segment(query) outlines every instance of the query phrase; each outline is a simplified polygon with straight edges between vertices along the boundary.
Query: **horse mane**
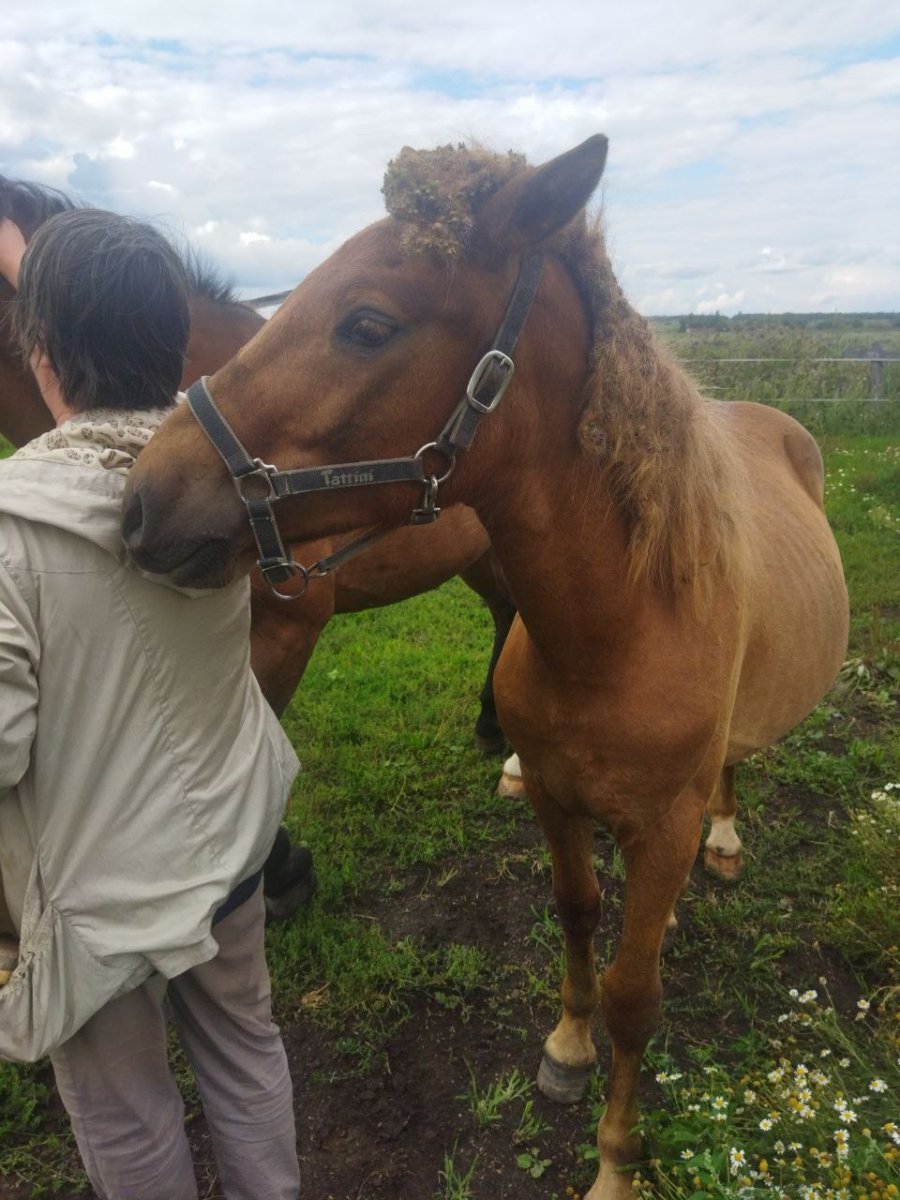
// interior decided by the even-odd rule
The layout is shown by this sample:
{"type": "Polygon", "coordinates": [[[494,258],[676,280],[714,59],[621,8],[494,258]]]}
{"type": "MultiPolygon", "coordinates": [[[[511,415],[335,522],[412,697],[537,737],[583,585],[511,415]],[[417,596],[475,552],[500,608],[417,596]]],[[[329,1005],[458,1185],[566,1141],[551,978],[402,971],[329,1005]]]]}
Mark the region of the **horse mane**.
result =
{"type": "Polygon", "coordinates": [[[742,561],[744,550],[738,494],[743,467],[719,420],[720,410],[700,393],[693,379],[658,340],[649,323],[630,306],[616,279],[605,248],[600,217],[589,226],[583,217],[556,237],[554,247],[568,267],[592,319],[593,335],[591,370],[582,400],[578,432],[582,449],[605,470],[610,494],[625,525],[628,537],[630,578],[636,583],[647,582],[674,596],[687,592],[698,610],[704,609],[713,575],[732,576],[742,561]]]}
{"type": "Polygon", "coordinates": [[[233,284],[209,258],[206,254],[187,244],[175,245],[184,265],[190,291],[213,302],[245,308],[237,296],[233,284]]]}
{"type": "MultiPolygon", "coordinates": [[[[0,220],[8,217],[29,234],[52,217],[59,213],[87,207],[84,203],[53,187],[28,181],[8,179],[0,174],[0,220]]],[[[192,293],[215,303],[245,307],[239,300],[232,284],[205,254],[186,244],[175,242],[174,246],[184,266],[188,288],[192,293]]]]}
{"type": "MultiPolygon", "coordinates": [[[[686,596],[698,612],[706,605],[713,574],[733,575],[744,552],[736,493],[742,468],[719,425],[714,406],[700,394],[694,382],[656,338],[648,322],[628,304],[609,263],[599,217],[590,225],[583,213],[547,242],[567,267],[591,319],[593,334],[591,369],[580,410],[578,431],[581,450],[605,472],[609,493],[627,532],[630,580],[646,584],[674,597],[686,596]]],[[[529,168],[521,154],[496,155],[476,146],[458,145],[425,152],[405,148],[388,166],[383,189],[389,213],[401,222],[401,247],[408,253],[433,253],[449,261],[466,253],[476,225],[478,207],[513,176],[529,168]]]]}
{"type": "Polygon", "coordinates": [[[46,185],[18,180],[12,180],[0,175],[0,219],[9,218],[21,227],[31,231],[51,217],[83,206],[58,189],[46,185]]]}

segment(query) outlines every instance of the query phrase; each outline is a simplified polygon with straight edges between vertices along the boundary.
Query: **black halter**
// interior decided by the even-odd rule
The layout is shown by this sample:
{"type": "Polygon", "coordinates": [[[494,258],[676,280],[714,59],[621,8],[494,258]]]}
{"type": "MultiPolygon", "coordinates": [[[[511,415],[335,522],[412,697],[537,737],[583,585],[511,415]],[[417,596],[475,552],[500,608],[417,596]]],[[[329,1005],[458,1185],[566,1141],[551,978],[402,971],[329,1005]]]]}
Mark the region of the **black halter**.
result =
{"type": "Polygon", "coordinates": [[[310,578],[321,577],[344,563],[389,530],[371,530],[333,554],[307,568],[296,562],[284,545],[272,505],[281,499],[315,492],[398,482],[416,482],[423,486],[422,503],[411,512],[410,524],[426,524],[439,517],[438,488],[454,470],[457,452],[469,449],[482,417],[496,408],[515,372],[511,354],[524,325],[541,279],[542,250],[538,247],[525,254],[507,309],[492,345],[473,371],[464,394],[440,434],[409,457],[368,461],[282,471],[249,455],[212,399],[204,377],[189,387],[186,400],[203,430],[225,462],[247,512],[259,553],[258,566],[275,594],[284,599],[295,599],[303,594],[310,578]],[[427,470],[424,457],[433,451],[446,459],[446,469],[438,476],[427,470]],[[303,586],[289,593],[279,591],[276,586],[294,575],[302,576],[303,586]]]}

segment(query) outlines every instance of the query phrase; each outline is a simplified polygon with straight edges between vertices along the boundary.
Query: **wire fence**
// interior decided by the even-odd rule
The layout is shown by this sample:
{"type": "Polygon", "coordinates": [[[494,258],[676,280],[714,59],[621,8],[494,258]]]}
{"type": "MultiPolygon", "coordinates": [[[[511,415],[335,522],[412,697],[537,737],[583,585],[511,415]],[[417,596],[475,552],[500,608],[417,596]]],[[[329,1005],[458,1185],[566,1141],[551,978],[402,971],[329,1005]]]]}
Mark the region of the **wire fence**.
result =
{"type": "MultiPolygon", "coordinates": [[[[719,365],[730,366],[775,364],[788,365],[796,371],[798,367],[815,370],[820,364],[842,365],[866,364],[869,368],[869,386],[871,394],[867,396],[847,395],[789,397],[765,396],[757,397],[767,402],[842,403],[847,402],[884,403],[900,397],[900,389],[892,388],[898,394],[891,396],[886,395],[885,380],[885,366],[900,364],[900,355],[880,354],[869,355],[811,356],[679,357],[679,361],[701,375],[705,373],[701,368],[710,367],[716,379],[719,365]]],[[[732,383],[723,388],[713,381],[707,380],[706,389],[716,391],[733,390],[736,385],[732,383]]]]}

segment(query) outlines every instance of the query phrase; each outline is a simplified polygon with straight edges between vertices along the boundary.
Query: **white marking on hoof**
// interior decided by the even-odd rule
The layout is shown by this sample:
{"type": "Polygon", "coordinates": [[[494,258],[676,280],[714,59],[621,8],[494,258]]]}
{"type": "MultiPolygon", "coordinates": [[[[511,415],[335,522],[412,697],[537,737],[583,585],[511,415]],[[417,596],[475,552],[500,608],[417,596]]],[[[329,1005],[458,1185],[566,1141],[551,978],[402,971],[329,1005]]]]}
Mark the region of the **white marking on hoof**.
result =
{"type": "Polygon", "coordinates": [[[513,754],[506,759],[503,765],[503,775],[521,779],[522,775],[520,760],[518,754],[513,754]]]}
{"type": "Polygon", "coordinates": [[[705,844],[707,850],[722,858],[732,858],[740,855],[742,844],[735,830],[734,818],[719,818],[712,820],[711,830],[705,844]]]}
{"type": "Polygon", "coordinates": [[[517,754],[513,754],[504,762],[503,773],[497,787],[497,794],[507,798],[520,799],[525,799],[525,789],[522,777],[520,760],[517,754]]]}

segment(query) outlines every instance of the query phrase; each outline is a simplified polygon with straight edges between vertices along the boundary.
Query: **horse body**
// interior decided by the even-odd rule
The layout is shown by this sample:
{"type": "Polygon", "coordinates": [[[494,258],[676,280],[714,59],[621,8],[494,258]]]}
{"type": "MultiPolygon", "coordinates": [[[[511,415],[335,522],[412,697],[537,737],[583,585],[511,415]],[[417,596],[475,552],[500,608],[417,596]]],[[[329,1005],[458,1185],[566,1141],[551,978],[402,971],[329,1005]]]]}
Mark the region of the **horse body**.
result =
{"type": "MultiPolygon", "coordinates": [[[[592,139],[536,171],[449,148],[419,162],[405,150],[385,180],[391,217],[357,235],[303,282],[263,332],[210,381],[210,391],[251,453],[297,467],[394,456],[434,441],[500,322],[523,250],[538,242],[547,246],[543,278],[516,355],[516,381],[442,488],[447,499],[472,505],[487,530],[519,614],[497,667],[495,688],[504,730],[521,759],[525,788],[551,849],[554,893],[567,944],[561,1021],[547,1040],[538,1079],[546,1094],[567,1102],[582,1095],[596,1056],[589,1025],[600,1002],[614,1049],[607,1108],[598,1130],[601,1170],[586,1200],[623,1200],[632,1193],[628,1166],[638,1157],[636,1094],[641,1057],[659,1017],[661,943],[697,852],[705,809],[713,819],[706,860],[726,873],[738,870],[740,845],[734,830],[734,764],[802,720],[832,682],[847,646],[847,601],[838,554],[821,505],[821,461],[811,437],[789,418],[761,406],[709,404],[661,349],[619,292],[600,241],[578,216],[604,168],[606,139],[592,139]],[[622,940],[600,988],[592,956],[601,892],[591,863],[596,820],[611,828],[626,862],[626,894],[622,940]],[[240,403],[248,393],[257,399],[255,415],[240,403]]],[[[249,529],[227,473],[188,410],[168,419],[131,474],[123,529],[137,562],[183,583],[224,582],[248,552],[249,529]],[[208,553],[212,538],[221,552],[213,566],[208,553]]],[[[367,523],[399,524],[416,500],[413,483],[284,499],[280,512],[285,537],[326,537],[367,523]]]]}

